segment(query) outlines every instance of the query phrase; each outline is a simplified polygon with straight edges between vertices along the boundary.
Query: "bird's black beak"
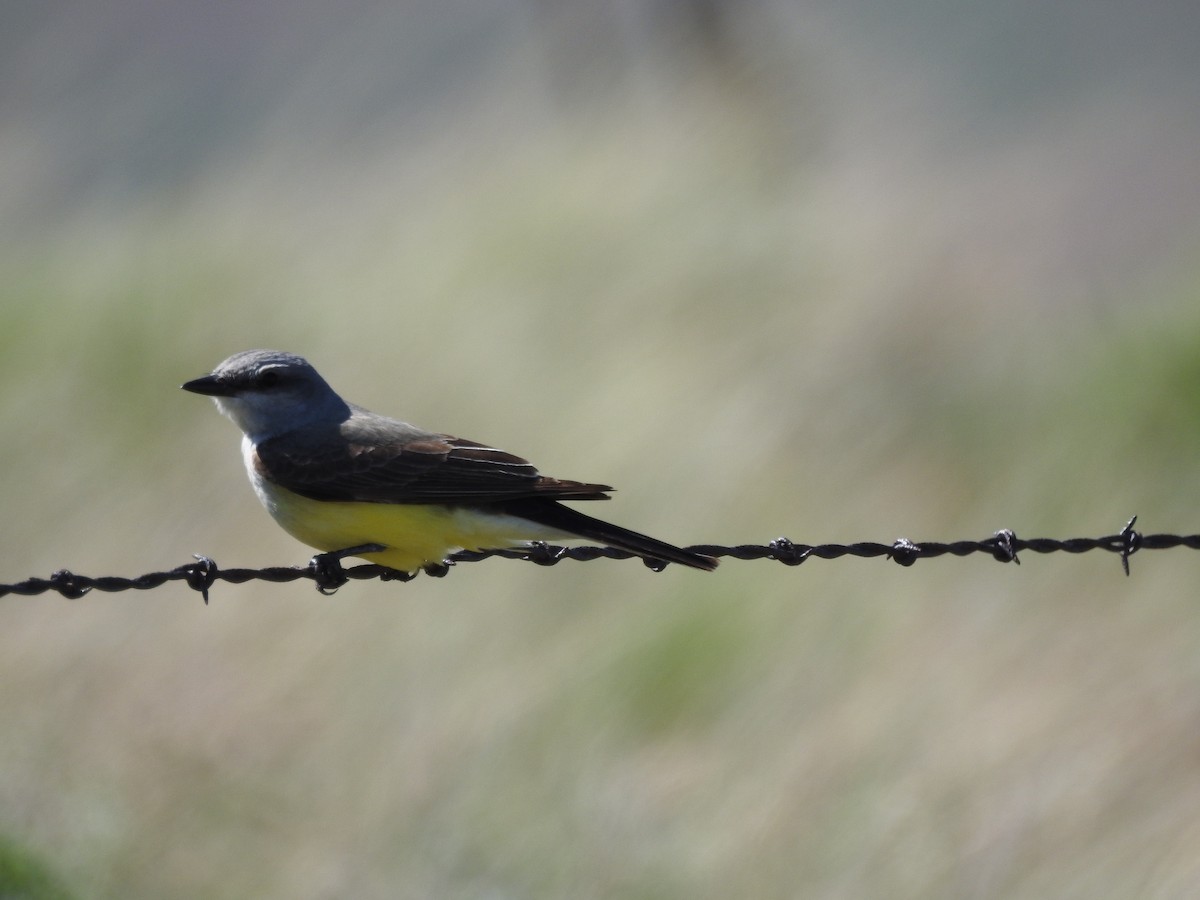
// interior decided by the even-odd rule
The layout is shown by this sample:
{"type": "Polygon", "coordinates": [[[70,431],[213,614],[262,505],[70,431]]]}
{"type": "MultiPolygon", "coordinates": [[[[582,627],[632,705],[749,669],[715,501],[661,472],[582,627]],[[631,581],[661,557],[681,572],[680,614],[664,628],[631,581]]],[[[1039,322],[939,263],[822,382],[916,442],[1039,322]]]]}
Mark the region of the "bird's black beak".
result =
{"type": "Polygon", "coordinates": [[[232,396],[234,392],[228,384],[214,375],[210,374],[189,381],[181,385],[182,389],[194,393],[216,397],[223,397],[232,396]]]}

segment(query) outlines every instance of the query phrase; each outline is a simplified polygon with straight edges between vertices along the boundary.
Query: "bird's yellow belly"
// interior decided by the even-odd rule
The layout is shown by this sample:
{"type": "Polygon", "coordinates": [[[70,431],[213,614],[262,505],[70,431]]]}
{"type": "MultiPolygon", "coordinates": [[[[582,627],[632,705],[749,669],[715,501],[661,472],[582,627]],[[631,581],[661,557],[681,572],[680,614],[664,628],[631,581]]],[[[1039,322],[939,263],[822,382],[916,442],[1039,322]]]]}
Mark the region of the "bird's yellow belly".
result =
{"type": "Polygon", "coordinates": [[[558,535],[527,520],[477,509],[436,505],[319,501],[310,499],[266,482],[257,482],[255,486],[263,503],[279,525],[301,542],[322,551],[336,551],[371,543],[384,545],[387,550],[360,555],[371,562],[410,572],[430,563],[439,563],[450,553],[460,549],[481,550],[516,546],[528,541],[554,538],[558,535]]]}

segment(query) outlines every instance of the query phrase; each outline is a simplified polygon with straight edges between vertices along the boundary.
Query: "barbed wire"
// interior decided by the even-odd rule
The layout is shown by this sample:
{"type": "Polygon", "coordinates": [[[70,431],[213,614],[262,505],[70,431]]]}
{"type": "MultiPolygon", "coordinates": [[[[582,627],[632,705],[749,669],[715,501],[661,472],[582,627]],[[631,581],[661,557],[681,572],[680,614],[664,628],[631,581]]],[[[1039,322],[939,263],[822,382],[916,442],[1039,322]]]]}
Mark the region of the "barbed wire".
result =
{"type": "MultiPolygon", "coordinates": [[[[1127,577],[1130,557],[1139,550],[1183,548],[1200,549],[1200,535],[1143,534],[1133,529],[1138,517],[1134,515],[1119,533],[1098,538],[1049,539],[1045,538],[1021,539],[1010,529],[1001,529],[985,540],[915,543],[902,537],[889,544],[869,542],[809,545],[781,537],[765,545],[694,545],[685,549],[708,556],[748,560],[770,559],[794,567],[814,557],[829,560],[846,557],[869,558],[883,557],[906,567],[921,559],[986,553],[999,562],[1020,564],[1019,552],[1027,551],[1044,554],[1059,552],[1076,554],[1098,549],[1119,554],[1127,577]]],[[[344,569],[340,559],[354,553],[342,552],[315,555],[307,566],[221,569],[210,557],[197,555],[194,561],[167,571],[154,572],[131,578],[115,576],[90,577],[59,569],[48,578],[31,578],[15,584],[0,584],[0,598],[10,594],[29,596],[55,591],[66,599],[79,599],[95,589],[104,592],[153,589],[178,580],[200,593],[207,605],[210,590],[217,581],[239,584],[254,580],[281,583],[311,579],[321,593],[331,594],[351,580],[411,581],[417,574],[368,563],[344,569]]],[[[538,542],[524,548],[456,552],[443,563],[425,566],[422,571],[432,577],[445,577],[453,566],[497,557],[522,560],[548,567],[564,560],[588,561],[600,558],[621,559],[635,558],[634,554],[614,548],[593,546],[562,547],[538,542]]],[[[653,560],[642,560],[653,571],[661,571],[668,564],[653,560]]],[[[370,552],[385,549],[377,545],[352,548],[357,551],[370,552]]]]}

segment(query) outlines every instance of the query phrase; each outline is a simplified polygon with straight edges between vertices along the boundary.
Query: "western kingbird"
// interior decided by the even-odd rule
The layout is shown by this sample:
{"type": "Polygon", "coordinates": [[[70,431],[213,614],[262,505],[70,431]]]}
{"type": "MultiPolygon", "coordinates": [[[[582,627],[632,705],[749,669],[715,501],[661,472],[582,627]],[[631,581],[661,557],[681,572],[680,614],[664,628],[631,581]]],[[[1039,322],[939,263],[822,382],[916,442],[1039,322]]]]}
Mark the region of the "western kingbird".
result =
{"type": "Polygon", "coordinates": [[[345,553],[405,572],[440,563],[454,550],[502,549],[550,539],[583,538],[655,561],[669,561],[704,570],[716,568],[717,560],[584,515],[558,500],[605,500],[612,487],[546,477],[522,458],[482,444],[424,430],[345,402],[304,358],[285,352],[253,349],[230,356],[211,373],[181,385],[185,390],[213,397],[219,409],[242,429],[245,466],[257,495],[278,524],[303,543],[329,553],[380,545],[380,551],[345,553]]]}

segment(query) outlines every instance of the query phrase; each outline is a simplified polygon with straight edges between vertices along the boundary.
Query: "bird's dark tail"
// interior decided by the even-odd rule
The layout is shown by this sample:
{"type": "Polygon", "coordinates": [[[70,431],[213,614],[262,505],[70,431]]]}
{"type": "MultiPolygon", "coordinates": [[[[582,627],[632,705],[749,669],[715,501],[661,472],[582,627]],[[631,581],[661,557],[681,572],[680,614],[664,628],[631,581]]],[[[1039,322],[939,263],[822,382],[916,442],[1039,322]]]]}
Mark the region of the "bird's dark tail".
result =
{"type": "Polygon", "coordinates": [[[494,504],[496,509],[537,523],[558,531],[626,551],[647,559],[664,561],[708,571],[715,569],[719,563],[717,559],[683,549],[653,538],[586,515],[552,500],[540,498],[523,498],[494,504]]]}

